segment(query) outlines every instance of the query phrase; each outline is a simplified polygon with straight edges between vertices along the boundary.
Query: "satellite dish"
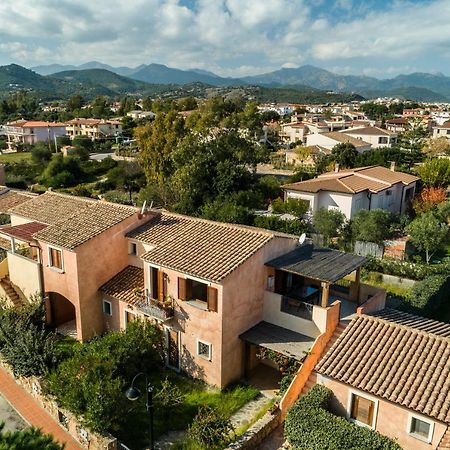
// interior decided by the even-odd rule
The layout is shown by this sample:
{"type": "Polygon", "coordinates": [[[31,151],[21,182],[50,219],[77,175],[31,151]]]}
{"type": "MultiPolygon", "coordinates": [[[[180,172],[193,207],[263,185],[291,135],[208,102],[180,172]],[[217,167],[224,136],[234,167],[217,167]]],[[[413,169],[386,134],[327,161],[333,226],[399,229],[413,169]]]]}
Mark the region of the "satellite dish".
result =
{"type": "Polygon", "coordinates": [[[299,244],[300,245],[301,245],[305,242],[306,238],[306,233],[302,233],[298,240],[299,244]]]}

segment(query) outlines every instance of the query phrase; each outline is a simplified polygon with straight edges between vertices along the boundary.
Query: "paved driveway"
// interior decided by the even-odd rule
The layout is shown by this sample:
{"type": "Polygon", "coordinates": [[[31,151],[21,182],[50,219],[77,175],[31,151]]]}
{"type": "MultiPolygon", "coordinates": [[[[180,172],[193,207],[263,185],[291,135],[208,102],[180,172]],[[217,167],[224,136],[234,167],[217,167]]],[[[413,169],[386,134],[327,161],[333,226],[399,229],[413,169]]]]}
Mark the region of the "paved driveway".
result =
{"type": "Polygon", "coordinates": [[[20,430],[28,426],[27,424],[10,405],[4,398],[4,397],[0,395],[0,423],[5,421],[5,426],[4,431],[13,431],[20,430]]]}

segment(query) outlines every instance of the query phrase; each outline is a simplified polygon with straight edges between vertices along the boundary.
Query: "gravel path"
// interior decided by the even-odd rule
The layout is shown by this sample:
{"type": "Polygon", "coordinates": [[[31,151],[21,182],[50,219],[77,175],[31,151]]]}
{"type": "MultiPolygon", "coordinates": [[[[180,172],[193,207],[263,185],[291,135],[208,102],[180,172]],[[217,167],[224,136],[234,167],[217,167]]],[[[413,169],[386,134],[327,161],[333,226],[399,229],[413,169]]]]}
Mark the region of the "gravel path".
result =
{"type": "Polygon", "coordinates": [[[26,428],[28,425],[10,405],[5,399],[4,397],[0,395],[0,423],[3,422],[5,423],[4,431],[17,431],[26,428]]]}

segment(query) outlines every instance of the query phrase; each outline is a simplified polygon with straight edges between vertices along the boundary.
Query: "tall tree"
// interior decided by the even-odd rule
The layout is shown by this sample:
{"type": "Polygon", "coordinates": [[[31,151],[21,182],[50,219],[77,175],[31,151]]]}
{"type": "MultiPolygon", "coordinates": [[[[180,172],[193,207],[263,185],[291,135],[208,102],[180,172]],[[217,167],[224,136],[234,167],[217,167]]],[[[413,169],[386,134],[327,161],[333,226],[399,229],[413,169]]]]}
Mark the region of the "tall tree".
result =
{"type": "Polygon", "coordinates": [[[426,186],[441,187],[445,188],[450,185],[450,160],[444,158],[440,159],[427,159],[417,170],[417,172],[422,181],[426,186]]]}
{"type": "Polygon", "coordinates": [[[313,219],[313,223],[316,230],[323,235],[327,244],[330,244],[330,239],[337,236],[342,228],[345,222],[345,215],[341,211],[332,209],[333,210],[328,210],[322,207],[314,214],[313,219]]]}
{"type": "Polygon", "coordinates": [[[354,168],[359,154],[354,145],[350,143],[341,143],[334,146],[332,150],[332,156],[335,160],[339,164],[341,168],[354,168]]]}

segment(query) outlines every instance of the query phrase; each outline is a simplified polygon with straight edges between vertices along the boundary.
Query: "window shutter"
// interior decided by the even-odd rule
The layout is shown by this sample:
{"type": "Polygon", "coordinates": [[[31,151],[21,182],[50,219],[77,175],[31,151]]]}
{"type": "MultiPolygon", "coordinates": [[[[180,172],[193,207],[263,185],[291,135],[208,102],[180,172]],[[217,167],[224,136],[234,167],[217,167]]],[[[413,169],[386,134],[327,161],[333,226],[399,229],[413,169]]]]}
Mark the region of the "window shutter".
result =
{"type": "Polygon", "coordinates": [[[184,278],[178,277],[178,299],[185,301],[187,298],[186,293],[186,279],[184,278]]]}
{"type": "Polygon", "coordinates": [[[162,302],[164,299],[164,277],[165,273],[160,270],[158,272],[158,301],[162,302]]]}
{"type": "Polygon", "coordinates": [[[216,288],[209,286],[208,285],[207,292],[207,306],[209,311],[212,311],[217,312],[218,310],[218,292],[216,288]]]}
{"type": "Polygon", "coordinates": [[[275,270],[275,293],[280,294],[284,294],[283,283],[284,277],[284,273],[278,270],[275,270]]]}

